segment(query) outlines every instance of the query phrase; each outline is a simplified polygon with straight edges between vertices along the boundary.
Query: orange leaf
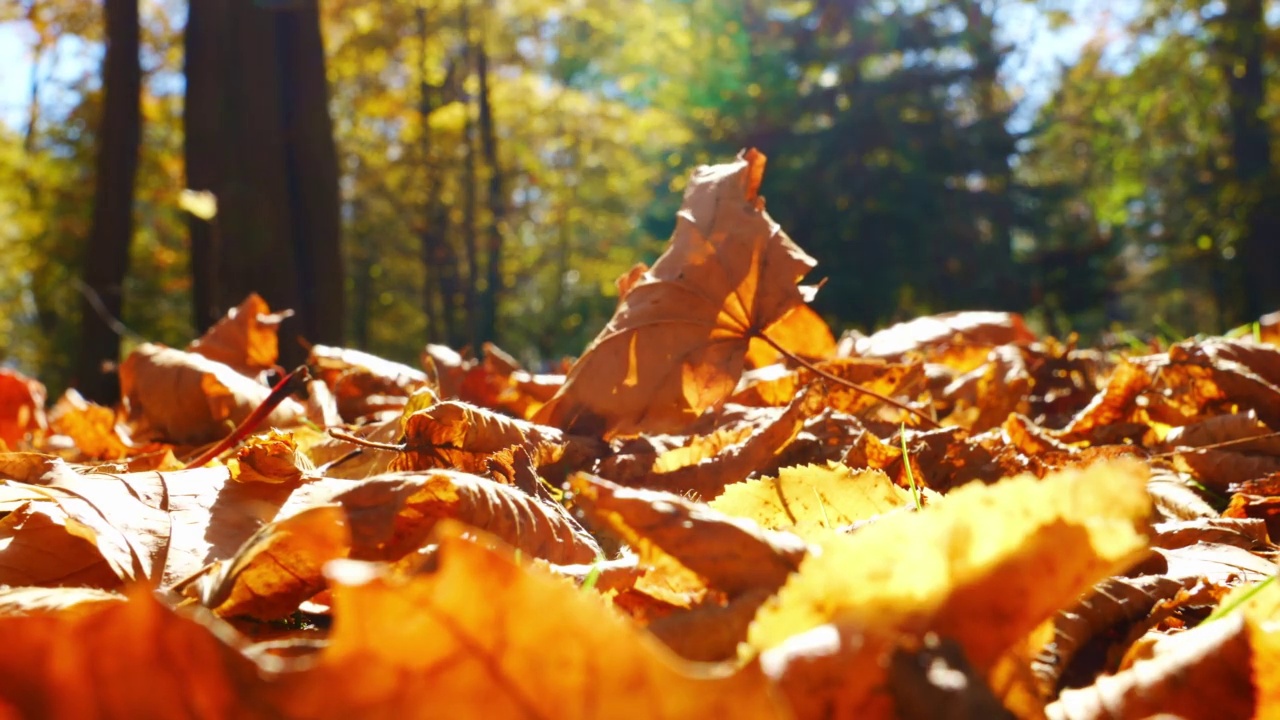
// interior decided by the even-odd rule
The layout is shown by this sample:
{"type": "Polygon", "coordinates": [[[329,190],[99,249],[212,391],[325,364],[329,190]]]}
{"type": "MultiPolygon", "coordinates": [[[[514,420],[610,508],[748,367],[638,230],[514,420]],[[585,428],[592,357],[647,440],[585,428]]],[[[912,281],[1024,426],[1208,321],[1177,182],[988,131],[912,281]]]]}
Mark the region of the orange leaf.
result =
{"type": "Polygon", "coordinates": [[[0,636],[4,637],[5,651],[0,654],[0,716],[61,718],[150,717],[208,717],[265,718],[279,715],[267,709],[254,691],[261,683],[258,668],[199,622],[178,615],[162,605],[146,589],[133,589],[127,602],[105,602],[71,612],[37,613],[22,617],[0,617],[0,636]]]}
{"type": "Polygon", "coordinates": [[[670,245],[654,266],[629,288],[611,320],[572,368],[564,386],[535,419],[578,434],[612,435],[679,431],[704,411],[721,403],[732,391],[742,371],[751,334],[768,329],[805,301],[797,283],[816,263],[795,244],[764,211],[752,184],[763,168],[764,156],[749,150],[734,163],[698,168],[689,184],[670,245]]]}
{"type": "Polygon", "coordinates": [[[396,716],[426,711],[442,717],[551,717],[567,719],[626,716],[638,718],[701,717],[769,718],[781,716],[756,665],[749,665],[730,675],[678,660],[592,596],[543,571],[515,563],[506,549],[490,549],[465,537],[466,529],[450,523],[439,530],[439,569],[431,575],[399,580],[385,576],[377,567],[349,562],[331,565],[335,622],[328,647],[320,654],[316,666],[303,675],[282,678],[281,703],[292,717],[396,716]]]}
{"type": "Polygon", "coordinates": [[[246,375],[253,376],[264,370],[274,368],[278,359],[278,328],[281,322],[293,314],[291,310],[271,313],[267,302],[255,293],[251,293],[240,305],[229,310],[226,315],[188,346],[188,350],[229,366],[246,375]]]}
{"type": "Polygon", "coordinates": [[[11,369],[0,368],[0,442],[12,449],[16,448],[30,431],[46,427],[44,405],[47,396],[45,388],[42,384],[11,369]]]}
{"type": "MultiPolygon", "coordinates": [[[[120,368],[121,390],[128,404],[130,419],[138,423],[142,430],[174,442],[201,443],[222,437],[243,420],[270,395],[271,390],[225,365],[196,354],[145,343],[130,354],[120,368]]],[[[271,412],[264,424],[283,428],[294,424],[305,415],[302,405],[287,397],[271,412]]]]}

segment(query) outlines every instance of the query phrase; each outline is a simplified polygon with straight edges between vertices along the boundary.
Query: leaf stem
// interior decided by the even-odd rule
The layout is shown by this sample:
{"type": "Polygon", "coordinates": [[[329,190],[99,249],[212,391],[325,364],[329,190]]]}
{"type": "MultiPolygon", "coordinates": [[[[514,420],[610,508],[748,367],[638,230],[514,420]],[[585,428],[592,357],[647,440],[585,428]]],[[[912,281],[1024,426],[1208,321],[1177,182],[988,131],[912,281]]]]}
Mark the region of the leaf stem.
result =
{"type": "Polygon", "coordinates": [[[922,412],[902,402],[884,395],[858,384],[832,374],[822,369],[793,353],[756,328],[752,328],[749,332],[748,337],[755,337],[765,342],[771,347],[788,359],[798,364],[826,380],[833,382],[859,393],[867,395],[906,412],[918,418],[931,428],[941,428],[940,424],[922,412]]]}
{"type": "Polygon", "coordinates": [[[201,467],[239,444],[259,426],[283,400],[311,379],[307,367],[303,365],[290,372],[275,385],[266,399],[249,414],[231,433],[199,456],[185,465],[184,469],[201,467]]]}

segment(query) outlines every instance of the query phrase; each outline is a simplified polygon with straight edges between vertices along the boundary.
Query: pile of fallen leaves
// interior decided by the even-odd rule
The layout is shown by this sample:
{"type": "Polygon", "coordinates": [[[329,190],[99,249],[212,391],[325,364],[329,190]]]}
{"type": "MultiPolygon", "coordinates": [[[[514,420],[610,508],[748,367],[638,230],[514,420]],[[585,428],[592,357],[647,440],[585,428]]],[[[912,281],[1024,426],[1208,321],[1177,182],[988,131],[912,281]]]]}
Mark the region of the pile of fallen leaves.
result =
{"type": "Polygon", "coordinates": [[[615,317],[564,375],[535,375],[492,345],[477,359],[428,345],[417,369],[348,349],[314,346],[307,368],[273,387],[280,315],[252,296],[186,350],[143,344],[121,365],[122,408],[99,407],[69,392],[48,408],[40,384],[10,371],[0,380],[0,629],[0,715],[43,717],[698,717],[995,718],[1280,717],[1280,590],[1271,582],[1280,501],[1280,326],[1266,317],[1242,338],[1203,338],[1139,351],[1093,350],[1033,335],[1016,314],[973,312],[922,318],[868,336],[834,337],[797,284],[816,264],[767,216],[757,192],[765,159],[750,150],[736,162],[695,172],[666,254],[620,279],[615,317]]]}

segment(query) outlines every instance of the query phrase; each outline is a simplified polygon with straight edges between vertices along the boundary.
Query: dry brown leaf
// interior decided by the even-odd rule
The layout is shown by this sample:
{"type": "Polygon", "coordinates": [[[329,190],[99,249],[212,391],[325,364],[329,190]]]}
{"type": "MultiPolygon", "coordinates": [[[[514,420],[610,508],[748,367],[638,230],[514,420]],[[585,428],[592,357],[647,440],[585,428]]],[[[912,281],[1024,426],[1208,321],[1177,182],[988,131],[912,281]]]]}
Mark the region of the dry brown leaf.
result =
{"type": "Polygon", "coordinates": [[[944,389],[942,398],[955,403],[950,419],[972,432],[980,432],[1002,425],[1011,414],[1025,414],[1030,412],[1030,398],[1033,382],[1020,347],[1003,345],[992,349],[985,363],[959,377],[944,389]]]}
{"type": "Polygon", "coordinates": [[[537,499],[515,488],[486,478],[450,470],[390,473],[359,481],[327,479],[297,492],[279,512],[282,518],[316,505],[338,504],[346,511],[352,541],[351,559],[392,562],[422,547],[437,523],[444,519],[454,519],[486,531],[532,557],[559,564],[588,563],[602,554],[597,544],[560,505],[537,499]]]}
{"type": "Polygon", "coordinates": [[[681,609],[652,621],[647,626],[649,631],[680,657],[693,661],[714,662],[734,659],[741,643],[746,636],[748,627],[759,608],[772,593],[771,589],[759,588],[742,593],[722,604],[710,603],[687,609],[681,609]]]}
{"type": "Polygon", "coordinates": [[[70,437],[83,458],[93,460],[119,460],[138,452],[130,443],[117,422],[116,410],[87,401],[75,389],[68,389],[55,404],[49,415],[50,428],[55,432],[70,437]]]}
{"type": "Polygon", "coordinates": [[[424,470],[438,468],[454,468],[467,472],[487,474],[487,462],[494,453],[514,447],[524,448],[537,466],[554,463],[564,452],[564,438],[557,429],[499,415],[488,410],[457,401],[443,401],[408,415],[404,422],[404,451],[391,462],[390,470],[424,470]]]}
{"type": "Polygon", "coordinates": [[[1060,438],[1069,441],[1089,438],[1091,433],[1097,430],[1129,419],[1134,409],[1136,400],[1153,384],[1151,376],[1143,365],[1123,359],[1112,371],[1104,387],[1089,404],[1077,413],[1068,424],[1057,433],[1060,438]]]}
{"type": "Polygon", "coordinates": [[[272,429],[266,433],[254,436],[238,449],[226,462],[231,478],[239,482],[299,483],[304,473],[313,471],[314,467],[307,456],[299,452],[292,433],[272,429]]]}
{"type": "Polygon", "coordinates": [[[619,716],[641,718],[714,717],[757,718],[784,717],[754,663],[730,673],[678,661],[657,643],[573,585],[539,570],[512,562],[509,551],[489,549],[464,536],[470,531],[455,524],[440,528],[439,569],[431,575],[401,580],[384,576],[375,566],[347,563],[332,565],[335,624],[329,644],[308,673],[284,679],[277,695],[290,716],[300,718],[413,715],[427,709],[440,717],[553,717],[566,719],[619,716]]]}
{"type": "Polygon", "coordinates": [[[1104,676],[1090,687],[1066,691],[1046,709],[1049,720],[1120,720],[1146,718],[1162,715],[1184,718],[1244,718],[1252,716],[1254,705],[1253,688],[1246,668],[1250,667],[1250,646],[1243,615],[1236,613],[1223,619],[1166,639],[1157,645],[1159,653],[1114,676],[1104,676]]]}
{"type": "MultiPolygon", "coordinates": [[[[799,305],[770,328],[769,337],[796,355],[810,361],[826,360],[832,357],[836,350],[836,341],[829,326],[823,318],[807,305],[799,305]]],[[[746,367],[759,368],[786,360],[779,352],[763,340],[756,338],[750,341],[746,357],[746,367]]]]}
{"type": "Polygon", "coordinates": [[[849,536],[831,536],[821,543],[823,551],[811,554],[751,626],[749,638],[754,648],[767,649],[783,646],[790,639],[833,622],[847,628],[873,651],[859,656],[863,660],[840,666],[847,677],[856,675],[867,694],[860,698],[844,695],[848,708],[883,706],[872,691],[884,674],[876,658],[900,633],[919,634],[931,630],[960,643],[978,671],[986,673],[1003,654],[1057,610],[1101,578],[1130,562],[1146,546],[1145,523],[1151,507],[1144,490],[1146,469],[1136,463],[1119,461],[1051,474],[1042,480],[1022,476],[989,486],[969,485],[919,513],[897,514],[870,525],[849,536]]]}
{"type": "Polygon", "coordinates": [[[30,432],[46,428],[47,424],[44,408],[47,396],[44,385],[9,368],[0,368],[0,444],[0,448],[16,449],[30,432]]]}
{"type": "Polygon", "coordinates": [[[1000,703],[982,677],[972,668],[959,644],[927,633],[919,642],[912,638],[895,648],[889,660],[889,685],[898,717],[904,720],[1012,720],[1015,716],[1000,703]]]}
{"type": "MultiPolygon", "coordinates": [[[[851,414],[858,414],[881,405],[881,401],[872,396],[820,378],[817,374],[804,367],[779,375],[746,381],[743,388],[731,396],[731,401],[748,405],[786,405],[805,387],[816,383],[825,394],[827,406],[835,411],[851,414]]],[[[888,397],[911,396],[923,389],[924,383],[923,365],[919,363],[891,363],[878,359],[852,358],[838,358],[817,363],[817,367],[825,372],[888,397]]]]}
{"type": "MultiPolygon", "coordinates": [[[[138,496],[123,476],[104,474],[79,475],[66,463],[54,462],[36,482],[23,487],[16,481],[5,481],[6,486],[44,495],[43,501],[33,502],[29,509],[61,526],[68,535],[89,541],[121,581],[159,581],[167,556],[170,526],[167,513],[138,496]]],[[[30,527],[24,520],[23,526],[12,526],[11,544],[6,550],[15,560],[19,554],[35,553],[35,558],[22,558],[23,565],[39,561],[41,551],[29,533],[38,530],[43,541],[52,541],[51,526],[42,522],[30,527]]],[[[58,546],[69,548],[76,545],[69,539],[56,541],[58,546]]],[[[16,582],[0,579],[13,584],[36,584],[29,582],[16,582]]],[[[51,565],[50,569],[68,569],[60,565],[51,565]]],[[[79,552],[71,557],[83,557],[79,552]]]]}
{"type": "Polygon", "coordinates": [[[325,382],[335,397],[340,415],[349,423],[373,417],[382,412],[397,412],[404,407],[406,401],[418,388],[433,387],[426,373],[409,366],[389,361],[358,350],[320,345],[313,345],[307,365],[313,368],[317,377],[325,382]]]}
{"type": "Polygon", "coordinates": [[[254,376],[261,372],[275,367],[278,359],[278,328],[281,322],[292,315],[292,310],[271,313],[267,302],[255,293],[251,293],[240,305],[229,310],[226,315],[206,331],[204,335],[190,344],[187,350],[228,366],[245,375],[254,376]]]}
{"type": "Polygon", "coordinates": [[[120,578],[95,545],[68,515],[53,503],[36,502],[21,504],[0,519],[0,584],[22,586],[116,588],[122,584],[120,578]]]}
{"type": "Polygon", "coordinates": [[[485,356],[483,361],[470,367],[463,375],[458,392],[459,399],[465,402],[500,411],[521,419],[531,419],[542,406],[551,399],[563,384],[566,378],[562,375],[548,374],[533,374],[526,371],[512,358],[492,343],[484,343],[485,356]]]}
{"type": "Polygon", "coordinates": [[[1209,448],[1177,452],[1172,455],[1171,463],[1174,469],[1186,473],[1201,484],[1213,490],[1223,492],[1231,486],[1263,478],[1280,472],[1280,455],[1265,455],[1236,451],[1232,449],[1216,449],[1209,448]]]}
{"type": "Polygon", "coordinates": [[[1114,577],[1102,581],[1070,608],[1059,611],[1054,618],[1053,639],[1044,649],[1036,663],[1035,671],[1051,696],[1062,687],[1090,686],[1101,672],[1113,672],[1118,668],[1121,656],[1138,632],[1146,630],[1146,624],[1133,627],[1146,617],[1158,603],[1171,599],[1196,583],[1194,579],[1177,580],[1159,575],[1146,575],[1134,578],[1114,577]],[[1078,654],[1092,642],[1089,655],[1077,658],[1078,654]]]}
{"type": "Polygon", "coordinates": [[[1257,419],[1257,412],[1249,411],[1244,413],[1212,416],[1184,426],[1171,428],[1164,438],[1163,448],[1169,450],[1180,448],[1195,448],[1229,442],[1231,451],[1280,455],[1280,437],[1275,437],[1268,426],[1257,419]],[[1265,436],[1253,442],[1239,442],[1246,439],[1265,436]]]}
{"type": "Polygon", "coordinates": [[[201,602],[222,617],[245,616],[268,620],[284,617],[297,609],[299,602],[324,589],[323,568],[328,561],[346,557],[351,545],[350,532],[346,523],[346,513],[339,505],[311,507],[284,519],[268,524],[246,542],[233,559],[215,564],[195,584],[194,589],[201,602]]]}
{"type": "Polygon", "coordinates": [[[1274,563],[1258,555],[1234,545],[1201,542],[1191,545],[1174,548],[1153,548],[1164,560],[1163,567],[1157,566],[1155,571],[1165,577],[1178,580],[1198,580],[1219,585],[1232,585],[1244,582],[1256,582],[1276,574],[1277,567],[1274,563]]]}
{"type": "Polygon", "coordinates": [[[671,557],[704,579],[707,585],[731,595],[758,588],[773,589],[779,587],[807,554],[806,544],[794,535],[764,530],[749,520],[730,517],[701,504],[664,492],[628,489],[600,479],[579,474],[572,482],[578,505],[599,522],[606,523],[638,551],[643,563],[657,553],[671,557]]]}
{"type": "MultiPolygon", "coordinates": [[[[121,391],[128,404],[130,420],[139,425],[139,434],[154,436],[175,442],[200,443],[215,440],[227,434],[269,396],[270,389],[222,364],[201,356],[145,342],[132,352],[120,368],[121,391]]],[[[302,406],[291,398],[286,398],[266,417],[265,424],[274,427],[287,427],[295,424],[306,414],[302,406]]]]}
{"type": "Polygon", "coordinates": [[[966,372],[981,364],[992,347],[1013,343],[1025,344],[1035,340],[1035,336],[1027,328],[1021,316],[1012,313],[977,311],[945,313],[924,317],[897,324],[857,341],[854,346],[854,354],[865,357],[898,358],[910,352],[922,353],[928,361],[947,365],[961,372],[966,372]]]}
{"type": "Polygon", "coordinates": [[[723,446],[716,442],[717,436],[712,436],[706,444],[696,437],[689,446],[662,453],[655,458],[652,470],[636,482],[650,488],[691,495],[707,500],[717,497],[727,485],[740,481],[768,465],[798,433],[805,418],[815,413],[822,404],[822,395],[811,387],[795,398],[790,405],[760,426],[742,426],[739,431],[748,430],[723,446]]]}
{"type": "Polygon", "coordinates": [[[816,263],[794,244],[767,214],[757,188],[765,157],[751,149],[733,163],[699,168],[690,181],[669,248],[620,301],[616,314],[574,365],[561,391],[537,414],[538,421],[576,433],[607,436],[683,430],[706,409],[718,406],[732,391],[741,374],[751,334],[767,330],[805,300],[797,283],[816,263]]]}
{"type": "Polygon", "coordinates": [[[56,718],[279,718],[279,712],[263,703],[258,668],[219,638],[226,637],[225,628],[216,633],[203,623],[175,614],[142,589],[131,591],[127,602],[105,602],[91,608],[55,613],[37,613],[20,617],[0,617],[0,636],[4,636],[5,652],[0,653],[0,716],[56,718]]]}
{"type": "Polygon", "coordinates": [[[124,602],[126,596],[116,593],[88,587],[7,587],[0,590],[0,617],[17,617],[38,614],[57,613],[62,614],[85,613],[95,612],[101,605],[124,602]]]}
{"type": "Polygon", "coordinates": [[[1162,468],[1155,468],[1148,482],[1148,493],[1152,498],[1158,513],[1164,520],[1190,520],[1198,518],[1211,518],[1219,516],[1219,512],[1212,507],[1191,484],[1178,473],[1162,468]]]}
{"type": "Polygon", "coordinates": [[[1235,546],[1248,550],[1264,550],[1273,548],[1266,525],[1262,520],[1246,518],[1224,518],[1197,518],[1189,520],[1164,522],[1155,525],[1152,540],[1153,547],[1168,548],[1184,547],[1199,543],[1212,543],[1235,546]]]}

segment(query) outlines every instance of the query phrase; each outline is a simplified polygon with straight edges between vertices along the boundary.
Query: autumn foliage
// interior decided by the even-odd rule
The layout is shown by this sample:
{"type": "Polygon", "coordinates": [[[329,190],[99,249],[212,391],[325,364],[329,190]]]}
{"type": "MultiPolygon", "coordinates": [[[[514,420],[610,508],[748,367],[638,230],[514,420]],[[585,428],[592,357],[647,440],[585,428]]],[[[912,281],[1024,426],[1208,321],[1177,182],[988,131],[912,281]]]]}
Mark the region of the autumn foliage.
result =
{"type": "Polygon", "coordinates": [[[40,383],[7,371],[0,380],[0,638],[0,714],[37,717],[430,717],[1091,718],[1280,716],[1280,635],[1272,533],[1280,525],[1280,330],[1264,318],[1249,336],[1190,339],[1167,348],[1090,349],[1033,333],[1016,314],[969,312],[921,318],[870,335],[836,337],[805,303],[813,291],[798,284],[816,264],[770,218],[758,193],[765,158],[749,150],[733,162],[694,173],[667,253],[621,279],[617,313],[565,375],[532,374],[492,345],[481,359],[430,345],[415,368],[345,348],[313,345],[304,392],[272,395],[280,318],[255,295],[185,350],[142,343],[121,366],[122,408],[98,407],[69,392],[48,408],[40,383]],[[250,435],[210,462],[191,463],[237,428],[250,435]]]}

